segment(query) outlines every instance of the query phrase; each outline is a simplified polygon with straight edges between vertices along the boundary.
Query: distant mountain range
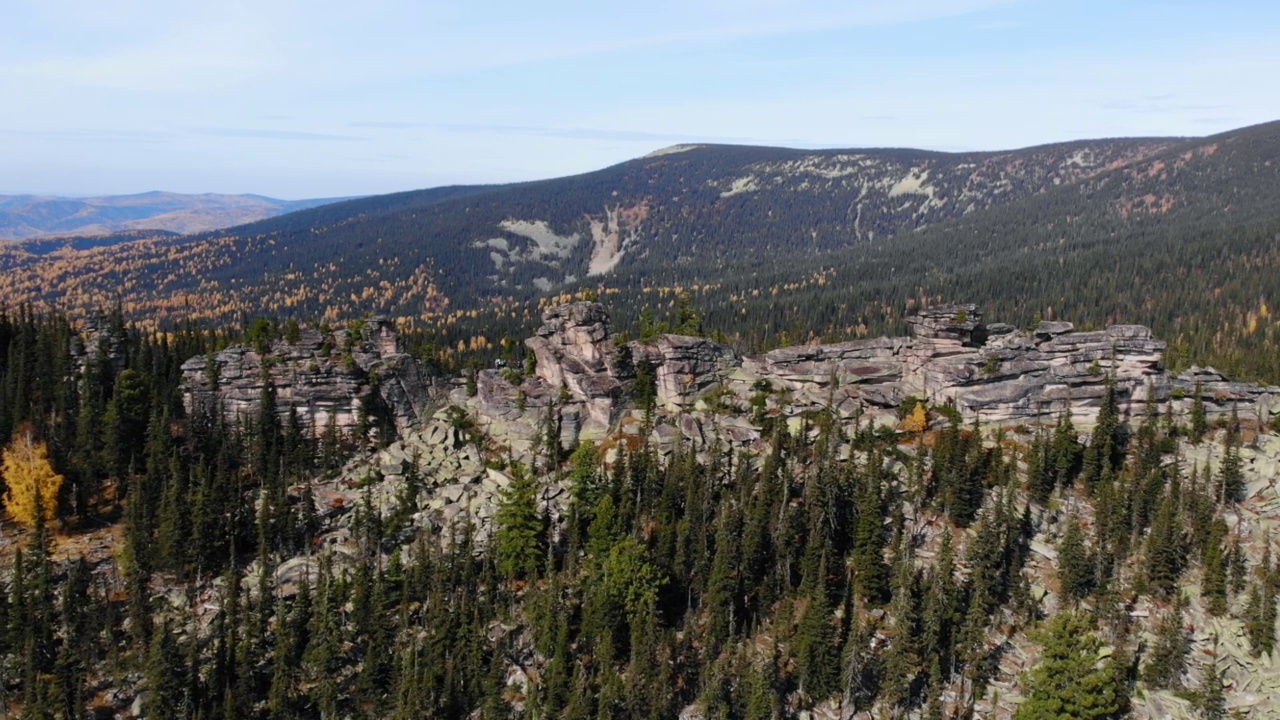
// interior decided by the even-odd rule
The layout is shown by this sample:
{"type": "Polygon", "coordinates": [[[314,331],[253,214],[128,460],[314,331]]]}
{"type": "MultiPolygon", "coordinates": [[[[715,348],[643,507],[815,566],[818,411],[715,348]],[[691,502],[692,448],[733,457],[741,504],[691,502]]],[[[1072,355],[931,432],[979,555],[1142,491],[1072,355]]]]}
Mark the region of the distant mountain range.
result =
{"type": "Polygon", "coordinates": [[[79,198],[30,195],[0,195],[0,240],[15,240],[55,236],[96,236],[143,230],[158,230],[181,234],[198,233],[252,222],[332,202],[328,199],[286,201],[257,195],[185,194],[162,192],[148,192],[139,194],[79,198]]]}
{"type": "Polygon", "coordinates": [[[1280,330],[1271,311],[1280,296],[1280,122],[1207,137],[1087,140],[1004,152],[944,153],[904,149],[808,150],[716,145],[682,145],[585,175],[510,185],[436,188],[333,203],[220,231],[175,238],[125,239],[95,248],[83,242],[22,243],[0,248],[0,297],[85,313],[118,301],[135,316],[161,325],[185,318],[225,321],[254,314],[335,320],[377,312],[403,317],[456,343],[459,335],[522,336],[546,297],[593,287],[612,299],[616,320],[625,327],[642,307],[668,308],[678,294],[689,293],[713,327],[748,345],[906,330],[901,321],[912,307],[941,300],[979,302],[1010,323],[1065,316],[1096,322],[1146,323],[1171,340],[1171,362],[1212,361],[1247,377],[1280,376],[1280,330]]]}

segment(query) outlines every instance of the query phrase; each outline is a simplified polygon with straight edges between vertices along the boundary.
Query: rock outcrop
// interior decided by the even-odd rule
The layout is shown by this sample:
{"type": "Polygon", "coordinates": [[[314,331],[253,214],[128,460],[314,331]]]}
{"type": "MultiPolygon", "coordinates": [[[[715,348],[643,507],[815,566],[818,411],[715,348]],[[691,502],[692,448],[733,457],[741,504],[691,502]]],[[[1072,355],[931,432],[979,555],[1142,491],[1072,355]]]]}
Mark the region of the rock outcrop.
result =
{"type": "Polygon", "coordinates": [[[735,353],[729,348],[704,338],[667,334],[657,338],[651,343],[633,343],[629,346],[634,362],[647,362],[653,372],[657,403],[666,409],[677,410],[692,406],[698,398],[722,383],[730,371],[739,363],[735,353]]]}
{"type": "Polygon", "coordinates": [[[355,331],[342,329],[326,335],[314,330],[303,331],[294,343],[276,339],[264,352],[245,346],[230,347],[211,356],[192,358],[182,365],[184,402],[189,413],[203,407],[219,411],[230,422],[237,423],[256,414],[268,387],[274,392],[277,411],[283,421],[294,413],[303,428],[318,436],[331,427],[345,434],[376,424],[372,415],[382,413],[402,433],[425,413],[430,403],[428,389],[417,362],[402,351],[394,326],[384,318],[374,318],[355,331]]]}
{"type": "MultiPolygon", "coordinates": [[[[627,395],[644,365],[653,375],[658,407],[665,412],[696,415],[671,419],[685,435],[705,436],[698,414],[708,409],[703,401],[714,391],[721,406],[761,406],[766,412],[792,418],[817,410],[834,410],[841,418],[861,417],[873,422],[894,423],[894,410],[911,396],[955,408],[966,419],[998,424],[1047,421],[1066,411],[1085,426],[1095,419],[1110,384],[1124,414],[1138,414],[1149,399],[1162,409],[1171,402],[1175,413],[1190,411],[1197,388],[1209,414],[1227,413],[1235,406],[1242,416],[1268,421],[1280,402],[1280,388],[1231,382],[1213,369],[1194,368],[1175,376],[1163,368],[1164,345],[1144,326],[1119,325],[1096,331],[1078,331],[1068,322],[1043,322],[1028,332],[1003,323],[986,323],[976,305],[956,305],[928,308],[909,319],[914,336],[782,348],[740,358],[731,349],[704,338],[670,335],[617,348],[610,334],[607,314],[601,304],[580,302],[549,310],[542,326],[526,343],[537,359],[536,374],[515,386],[498,371],[482,372],[477,410],[482,421],[507,424],[508,435],[520,435],[544,424],[553,405],[565,445],[571,446],[579,433],[595,439],[612,429],[624,412],[621,399],[627,395]]],[[[755,432],[726,416],[715,424],[732,439],[748,440],[755,432]]]]}
{"type": "Polygon", "coordinates": [[[597,303],[578,302],[552,309],[543,316],[544,325],[525,344],[536,358],[535,379],[541,381],[541,387],[535,382],[525,390],[526,395],[544,396],[546,389],[566,389],[569,400],[581,407],[584,428],[589,432],[607,430],[613,422],[616,402],[621,396],[624,382],[630,378],[630,369],[623,360],[610,335],[607,312],[597,303]]]}

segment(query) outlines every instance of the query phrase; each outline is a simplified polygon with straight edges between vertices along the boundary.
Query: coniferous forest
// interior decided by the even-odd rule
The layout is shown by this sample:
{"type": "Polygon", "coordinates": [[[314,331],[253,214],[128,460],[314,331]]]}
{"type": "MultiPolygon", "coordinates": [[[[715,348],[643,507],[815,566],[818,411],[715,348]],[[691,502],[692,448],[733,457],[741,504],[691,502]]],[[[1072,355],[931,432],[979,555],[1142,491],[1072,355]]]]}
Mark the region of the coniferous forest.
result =
{"type": "MultiPolygon", "coordinates": [[[[484,461],[512,477],[490,517],[458,516],[446,534],[412,533],[410,496],[388,510],[366,500],[351,509],[350,539],[339,553],[315,541],[335,510],[317,505],[312,483],[390,437],[373,432],[313,435],[279,412],[267,383],[252,415],[236,421],[184,409],[179,380],[183,361],[252,337],[187,327],[168,333],[138,330],[116,313],[102,319],[93,348],[66,318],[18,310],[0,315],[0,435],[7,437],[0,612],[0,708],[23,718],[781,718],[873,714],[878,717],[1120,718],[1151,694],[1207,717],[1226,717],[1226,652],[1205,655],[1195,623],[1240,630],[1251,656],[1273,653],[1280,567],[1249,526],[1262,454],[1274,441],[1269,428],[1231,416],[1122,414],[1110,385],[1095,425],[1077,430],[1067,415],[1044,427],[994,428],[962,423],[948,408],[905,407],[897,429],[813,412],[799,426],[758,417],[769,448],[757,455],[684,447],[663,454],[643,440],[606,449],[585,442],[569,453],[548,429],[528,463],[492,454],[484,461]],[[299,557],[315,558],[315,570],[286,585],[270,570],[299,557]],[[540,498],[552,481],[570,489],[562,512],[551,512],[540,498]]],[[[634,402],[655,414],[641,382],[634,402]]]]}

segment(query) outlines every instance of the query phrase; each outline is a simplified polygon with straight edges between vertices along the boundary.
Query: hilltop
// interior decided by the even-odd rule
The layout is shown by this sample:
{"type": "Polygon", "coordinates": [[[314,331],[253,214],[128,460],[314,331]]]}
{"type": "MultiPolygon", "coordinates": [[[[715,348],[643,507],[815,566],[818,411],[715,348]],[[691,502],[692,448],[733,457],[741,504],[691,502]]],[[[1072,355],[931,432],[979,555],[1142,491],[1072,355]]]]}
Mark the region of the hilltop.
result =
{"type": "Polygon", "coordinates": [[[186,296],[201,296],[205,315],[220,320],[245,310],[317,317],[375,310],[410,317],[431,316],[442,308],[484,308],[496,298],[527,298],[659,267],[682,267],[712,273],[729,257],[764,261],[782,250],[812,256],[973,214],[1085,178],[1169,147],[1175,139],[1093,140],[1000,153],[947,154],[912,150],[846,150],[816,151],[712,145],[685,146],[580,176],[512,185],[442,188],[366,198],[324,206],[181,241],[142,241],[36,259],[12,248],[2,260],[12,279],[5,290],[9,297],[61,302],[66,307],[89,307],[127,286],[126,308],[161,319],[186,296]],[[28,282],[38,282],[43,291],[36,298],[28,282]],[[55,279],[77,275],[74,287],[55,279]]]}

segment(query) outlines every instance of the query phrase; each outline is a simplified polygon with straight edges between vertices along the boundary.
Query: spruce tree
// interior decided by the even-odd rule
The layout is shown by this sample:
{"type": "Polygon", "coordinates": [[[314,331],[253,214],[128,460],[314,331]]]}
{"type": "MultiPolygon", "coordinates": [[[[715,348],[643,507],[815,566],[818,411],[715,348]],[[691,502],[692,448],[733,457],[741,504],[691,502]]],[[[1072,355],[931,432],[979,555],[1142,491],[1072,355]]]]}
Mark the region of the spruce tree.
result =
{"type": "Polygon", "coordinates": [[[1014,715],[1015,720],[1098,720],[1119,717],[1122,704],[1111,659],[1098,661],[1102,643],[1093,632],[1093,628],[1086,615],[1068,611],[1055,616],[1040,636],[1045,648],[1040,663],[1025,674],[1022,685],[1026,700],[1014,715]]]}
{"type": "Polygon", "coordinates": [[[1203,387],[1198,381],[1193,390],[1194,396],[1191,414],[1191,424],[1189,438],[1193,444],[1199,445],[1208,431],[1208,425],[1203,397],[1203,387]]]}
{"type": "Polygon", "coordinates": [[[858,596],[871,604],[883,603],[889,595],[889,571],[884,559],[884,549],[886,542],[884,528],[883,505],[878,478],[874,472],[870,472],[863,480],[858,496],[856,521],[851,554],[851,566],[858,596]]]}
{"type": "Polygon", "coordinates": [[[162,718],[183,718],[188,710],[185,695],[187,689],[186,674],[186,659],[179,646],[170,623],[166,620],[154,633],[147,657],[145,671],[147,693],[144,704],[147,717],[162,718]]]}
{"type": "Polygon", "coordinates": [[[1243,470],[1243,462],[1240,456],[1241,438],[1237,409],[1234,404],[1223,441],[1224,453],[1220,469],[1219,488],[1221,501],[1229,503],[1234,503],[1243,500],[1245,488],[1243,470]]]}
{"type": "Polygon", "coordinates": [[[1183,615],[1186,604],[1185,597],[1180,594],[1175,597],[1173,604],[1164,612],[1155,628],[1155,641],[1149,652],[1141,673],[1142,680],[1150,687],[1156,689],[1176,689],[1180,687],[1182,675],[1185,671],[1191,647],[1191,639],[1186,630],[1183,615]]]}
{"type": "Polygon", "coordinates": [[[1153,589],[1162,597],[1167,597],[1175,590],[1185,562],[1186,545],[1181,528],[1181,516],[1177,506],[1178,502],[1175,493],[1171,490],[1162,500],[1148,536],[1147,545],[1147,575],[1153,589]]]}
{"type": "Polygon", "coordinates": [[[1222,674],[1215,660],[1211,660],[1209,665],[1202,672],[1201,682],[1196,697],[1197,705],[1203,720],[1222,720],[1227,717],[1226,708],[1226,700],[1222,674]]]}
{"type": "Polygon", "coordinates": [[[1228,573],[1227,550],[1224,546],[1228,529],[1224,520],[1216,517],[1210,524],[1201,558],[1202,572],[1202,592],[1207,599],[1210,612],[1220,615],[1226,612],[1228,593],[1228,573]]]}
{"type": "Polygon", "coordinates": [[[1243,617],[1247,637],[1254,655],[1271,654],[1275,646],[1275,625],[1277,617],[1276,594],[1268,578],[1263,578],[1250,585],[1243,617]]]}
{"type": "Polygon", "coordinates": [[[1095,580],[1095,562],[1086,545],[1084,535],[1078,520],[1073,517],[1068,520],[1067,528],[1058,546],[1058,572],[1064,596],[1076,601],[1082,600],[1091,593],[1095,580]]]}
{"type": "Polygon", "coordinates": [[[546,535],[544,531],[544,520],[538,508],[536,480],[523,466],[517,464],[513,466],[513,480],[502,494],[499,506],[494,515],[494,533],[493,552],[497,569],[504,576],[511,579],[521,579],[537,575],[545,553],[544,542],[546,535]]]}

